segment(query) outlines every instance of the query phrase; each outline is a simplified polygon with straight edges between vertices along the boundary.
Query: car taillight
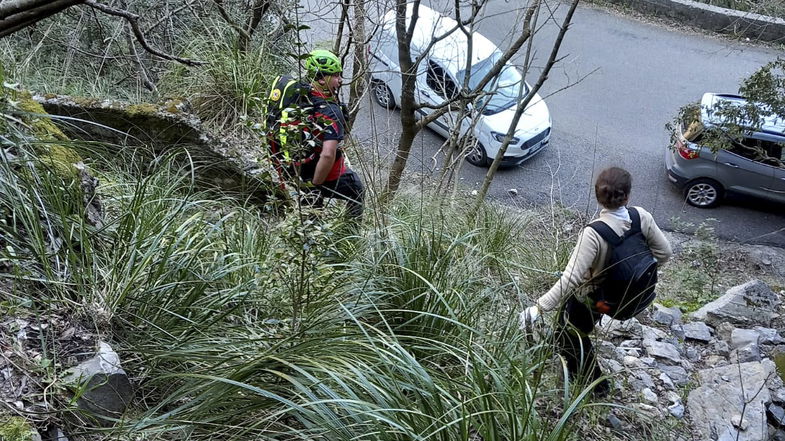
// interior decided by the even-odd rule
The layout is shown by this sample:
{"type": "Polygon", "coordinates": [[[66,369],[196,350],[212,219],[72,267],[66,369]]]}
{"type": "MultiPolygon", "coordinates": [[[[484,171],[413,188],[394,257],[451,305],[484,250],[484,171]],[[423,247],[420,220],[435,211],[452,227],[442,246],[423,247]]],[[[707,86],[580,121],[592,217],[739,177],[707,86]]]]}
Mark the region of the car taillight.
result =
{"type": "Polygon", "coordinates": [[[676,147],[678,152],[681,157],[687,160],[690,160],[698,157],[699,155],[698,151],[690,148],[683,140],[680,139],[676,141],[676,147]]]}

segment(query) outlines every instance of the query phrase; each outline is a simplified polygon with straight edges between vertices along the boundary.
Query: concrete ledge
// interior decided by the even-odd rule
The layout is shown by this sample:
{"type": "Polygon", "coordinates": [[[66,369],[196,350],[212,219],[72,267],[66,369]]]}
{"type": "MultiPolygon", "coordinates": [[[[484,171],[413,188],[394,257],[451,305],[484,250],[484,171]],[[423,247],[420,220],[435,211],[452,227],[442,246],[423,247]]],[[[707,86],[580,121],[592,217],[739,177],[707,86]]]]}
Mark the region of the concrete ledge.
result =
{"type": "Polygon", "coordinates": [[[763,41],[785,43],[785,20],[753,13],[734,10],[713,6],[691,0],[605,0],[611,3],[630,7],[641,12],[669,18],[679,22],[688,24],[708,30],[763,41]]]}

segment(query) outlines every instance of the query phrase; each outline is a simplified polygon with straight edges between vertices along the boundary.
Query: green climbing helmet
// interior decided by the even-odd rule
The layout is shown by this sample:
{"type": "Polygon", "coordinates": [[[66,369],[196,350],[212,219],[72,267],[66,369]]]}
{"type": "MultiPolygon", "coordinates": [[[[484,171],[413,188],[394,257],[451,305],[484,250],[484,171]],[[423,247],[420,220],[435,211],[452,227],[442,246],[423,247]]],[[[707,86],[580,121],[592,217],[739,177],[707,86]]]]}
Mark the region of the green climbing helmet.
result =
{"type": "Polygon", "coordinates": [[[311,52],[306,60],[306,69],[313,75],[319,74],[328,75],[334,75],[342,72],[342,68],[340,60],[335,54],[327,50],[316,49],[311,52]]]}

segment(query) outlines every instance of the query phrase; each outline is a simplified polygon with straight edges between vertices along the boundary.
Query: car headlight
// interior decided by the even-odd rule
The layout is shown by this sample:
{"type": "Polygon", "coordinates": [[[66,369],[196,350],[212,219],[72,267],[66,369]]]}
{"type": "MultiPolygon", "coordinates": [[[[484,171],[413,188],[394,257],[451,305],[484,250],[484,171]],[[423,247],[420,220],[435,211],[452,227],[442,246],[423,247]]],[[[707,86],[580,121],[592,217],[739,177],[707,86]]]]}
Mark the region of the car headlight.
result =
{"type": "MultiPolygon", "coordinates": [[[[505,133],[493,132],[492,130],[491,134],[494,139],[499,142],[502,143],[506,135],[505,133]]],[[[510,145],[514,145],[519,143],[520,139],[516,137],[513,137],[510,142],[510,145]]]]}

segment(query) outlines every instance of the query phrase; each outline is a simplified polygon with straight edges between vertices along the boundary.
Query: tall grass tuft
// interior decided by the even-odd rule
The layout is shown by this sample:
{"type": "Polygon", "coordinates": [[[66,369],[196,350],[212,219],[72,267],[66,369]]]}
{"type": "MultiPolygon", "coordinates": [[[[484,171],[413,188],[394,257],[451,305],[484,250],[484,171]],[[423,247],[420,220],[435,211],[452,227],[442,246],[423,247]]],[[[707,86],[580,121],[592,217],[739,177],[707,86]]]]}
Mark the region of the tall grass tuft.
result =
{"type": "Polygon", "coordinates": [[[275,56],[277,52],[264,42],[247,51],[239,51],[232,39],[221,34],[193,38],[189,52],[198,53],[208,64],[198,70],[188,70],[180,66],[174,66],[162,79],[162,90],[166,93],[189,97],[194,107],[195,113],[209,126],[217,129],[236,130],[243,117],[258,117],[260,100],[267,94],[274,77],[285,70],[288,63],[285,56],[285,52],[275,56]]]}
{"type": "MultiPolygon", "coordinates": [[[[144,167],[110,156],[85,152],[102,183],[98,191],[107,215],[101,228],[87,226],[76,204],[79,193],[28,158],[0,163],[0,192],[3,196],[3,238],[20,252],[2,254],[17,270],[2,275],[38,285],[42,305],[54,301],[73,311],[121,351],[125,369],[133,375],[138,392],[132,409],[116,429],[119,435],[151,439],[226,440],[266,439],[271,440],[560,440],[569,437],[571,416],[582,411],[580,398],[563,405],[549,378],[551,359],[549,344],[531,344],[517,328],[515,309],[525,294],[511,276],[521,268],[537,265],[514,239],[526,233],[530,220],[488,207],[482,219],[469,221],[450,208],[424,198],[396,200],[379,225],[348,230],[328,207],[325,215],[298,209],[281,218],[265,218],[259,208],[194,186],[193,167],[176,154],[152,157],[144,167]],[[558,419],[547,413],[549,400],[565,409],[558,419]]],[[[125,150],[123,158],[137,157],[138,152],[125,150]]]]}

